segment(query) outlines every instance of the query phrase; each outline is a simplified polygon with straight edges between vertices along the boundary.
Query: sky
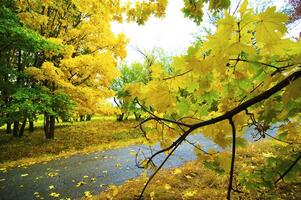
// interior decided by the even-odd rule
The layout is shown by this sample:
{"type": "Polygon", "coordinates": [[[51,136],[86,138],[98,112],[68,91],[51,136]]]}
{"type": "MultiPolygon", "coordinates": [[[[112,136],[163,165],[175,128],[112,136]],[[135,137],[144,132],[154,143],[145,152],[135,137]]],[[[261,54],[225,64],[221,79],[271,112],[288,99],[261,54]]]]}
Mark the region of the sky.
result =
{"type": "MultiPolygon", "coordinates": [[[[112,28],[113,32],[118,33],[122,32],[129,38],[129,42],[127,46],[128,55],[125,61],[130,63],[135,61],[142,60],[143,56],[136,49],[143,50],[149,51],[157,47],[161,48],[169,55],[179,55],[184,53],[189,46],[194,41],[196,36],[202,34],[202,27],[209,27],[208,18],[205,14],[201,26],[197,26],[194,22],[187,18],[186,19],[180,9],[183,7],[183,0],[170,0],[166,12],[166,17],[162,19],[151,17],[145,24],[140,26],[135,23],[125,23],[121,24],[117,23],[112,23],[112,28]]],[[[290,30],[288,34],[289,37],[298,37],[301,27],[301,22],[290,25],[290,30]]],[[[276,5],[278,9],[288,0],[263,0],[271,5],[276,5]]],[[[255,0],[249,0],[251,6],[257,3],[255,0]]],[[[232,5],[237,5],[238,0],[232,1],[232,5]]]]}
{"type": "Polygon", "coordinates": [[[151,17],[145,24],[140,26],[135,23],[126,23],[122,24],[114,23],[112,24],[112,28],[115,33],[123,32],[130,39],[129,43],[127,47],[128,51],[127,61],[132,61],[138,59],[142,59],[142,55],[141,55],[135,50],[138,48],[141,50],[150,50],[157,47],[161,48],[166,51],[167,54],[175,55],[183,53],[189,45],[193,41],[193,36],[199,29],[196,24],[187,18],[184,18],[181,8],[183,7],[183,0],[170,0],[166,12],[166,17],[162,19],[151,17]]]}

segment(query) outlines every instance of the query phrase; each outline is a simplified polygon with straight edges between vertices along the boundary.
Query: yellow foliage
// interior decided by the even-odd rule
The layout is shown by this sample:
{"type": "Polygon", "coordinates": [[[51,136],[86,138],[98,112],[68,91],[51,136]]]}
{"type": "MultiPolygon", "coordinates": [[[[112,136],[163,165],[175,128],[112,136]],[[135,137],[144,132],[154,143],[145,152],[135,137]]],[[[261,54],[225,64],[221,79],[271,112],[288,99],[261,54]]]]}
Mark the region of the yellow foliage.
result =
{"type": "Polygon", "coordinates": [[[286,30],[285,23],[287,22],[288,18],[285,14],[276,12],[276,6],[269,8],[265,11],[264,12],[259,14],[258,16],[258,20],[256,28],[256,41],[259,43],[271,43],[280,40],[284,35],[287,29],[286,30]]]}
{"type": "Polygon", "coordinates": [[[40,66],[34,66],[27,69],[27,73],[39,81],[47,80],[51,83],[55,83],[58,89],[70,95],[77,104],[78,109],[81,109],[80,113],[95,112],[99,104],[104,105],[100,101],[113,95],[109,88],[113,79],[118,75],[116,64],[118,59],[123,59],[126,55],[126,49],[127,39],[124,34],[115,35],[112,31],[110,23],[118,16],[122,16],[125,8],[119,2],[91,0],[61,0],[57,1],[49,0],[30,0],[26,1],[22,0],[18,0],[17,5],[19,9],[19,15],[22,22],[45,37],[48,41],[62,46],[59,52],[51,52],[45,51],[45,57],[48,60],[40,66]],[[87,104],[84,103],[88,96],[92,98],[87,104]]]}

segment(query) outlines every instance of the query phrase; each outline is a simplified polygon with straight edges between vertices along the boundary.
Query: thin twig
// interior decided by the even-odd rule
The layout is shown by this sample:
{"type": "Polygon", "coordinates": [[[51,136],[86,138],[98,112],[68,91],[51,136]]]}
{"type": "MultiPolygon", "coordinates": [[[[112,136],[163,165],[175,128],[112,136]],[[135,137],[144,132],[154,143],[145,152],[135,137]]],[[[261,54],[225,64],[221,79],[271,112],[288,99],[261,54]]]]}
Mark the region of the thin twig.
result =
{"type": "Polygon", "coordinates": [[[296,160],[292,163],[286,171],[273,183],[276,184],[286,176],[291,170],[298,162],[301,158],[301,154],[300,153],[296,160]]]}
{"type": "Polygon", "coordinates": [[[176,75],[164,78],[161,80],[167,80],[176,78],[187,74],[193,70],[191,69],[187,71],[176,75]]]}
{"type": "Polygon", "coordinates": [[[173,120],[162,118],[157,116],[153,113],[145,108],[141,103],[140,105],[140,103],[137,99],[137,104],[146,112],[150,114],[152,117],[153,115],[153,118],[160,121],[164,121],[169,122],[174,124],[178,124],[186,127],[191,127],[191,125],[181,122],[173,120]]]}
{"type": "Polygon", "coordinates": [[[282,140],[271,135],[267,133],[264,134],[268,136],[271,138],[280,142],[287,143],[285,144],[290,144],[290,145],[295,143],[291,142],[283,140],[282,140]]]}
{"type": "MultiPolygon", "coordinates": [[[[178,147],[184,140],[187,137],[185,137],[175,145],[171,151],[172,152],[169,152],[167,156],[156,170],[149,178],[145,185],[144,186],[142,190],[138,199],[142,199],[144,193],[148,185],[155,176],[163,166],[169,158],[178,147]]],[[[188,136],[187,135],[193,130],[190,129],[186,131],[184,135],[188,136]]]]}
{"type": "Polygon", "coordinates": [[[232,186],[234,170],[235,157],[236,145],[236,130],[235,125],[232,118],[229,118],[229,122],[231,126],[232,130],[232,153],[231,166],[229,176],[229,181],[227,195],[227,199],[230,200],[231,194],[231,190],[233,190],[232,186]]]}

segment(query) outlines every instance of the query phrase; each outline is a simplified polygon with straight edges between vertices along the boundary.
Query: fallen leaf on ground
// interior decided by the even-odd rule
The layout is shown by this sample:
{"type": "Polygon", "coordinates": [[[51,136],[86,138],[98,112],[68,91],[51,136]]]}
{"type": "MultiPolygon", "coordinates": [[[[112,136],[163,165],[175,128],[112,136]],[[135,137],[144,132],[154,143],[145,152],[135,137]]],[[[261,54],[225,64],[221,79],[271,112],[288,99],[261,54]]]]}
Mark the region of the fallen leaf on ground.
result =
{"type": "Polygon", "coordinates": [[[187,179],[191,179],[193,178],[189,175],[185,175],[185,176],[187,179]]]}
{"type": "Polygon", "coordinates": [[[60,196],[60,194],[55,192],[53,192],[49,194],[51,195],[49,196],[55,197],[56,197],[56,198],[60,196]]]}
{"type": "Polygon", "coordinates": [[[82,181],[81,181],[77,183],[76,186],[77,187],[79,187],[86,184],[86,182],[82,181]]]}
{"type": "Polygon", "coordinates": [[[58,173],[56,172],[51,172],[47,174],[49,177],[54,177],[58,175],[58,173]]]}
{"type": "Polygon", "coordinates": [[[29,175],[30,174],[21,174],[21,177],[25,177],[29,175]]]}
{"type": "Polygon", "coordinates": [[[196,193],[197,195],[197,190],[188,190],[184,192],[183,196],[187,198],[188,197],[193,197],[196,193]]]}
{"type": "Polygon", "coordinates": [[[179,174],[183,171],[182,170],[178,168],[176,168],[173,172],[174,175],[179,174]]]}
{"type": "Polygon", "coordinates": [[[85,191],[84,194],[84,196],[88,198],[92,198],[92,195],[90,191],[85,191]]]}
{"type": "Polygon", "coordinates": [[[172,188],[171,187],[169,184],[165,184],[164,187],[167,191],[168,190],[172,188]]]}

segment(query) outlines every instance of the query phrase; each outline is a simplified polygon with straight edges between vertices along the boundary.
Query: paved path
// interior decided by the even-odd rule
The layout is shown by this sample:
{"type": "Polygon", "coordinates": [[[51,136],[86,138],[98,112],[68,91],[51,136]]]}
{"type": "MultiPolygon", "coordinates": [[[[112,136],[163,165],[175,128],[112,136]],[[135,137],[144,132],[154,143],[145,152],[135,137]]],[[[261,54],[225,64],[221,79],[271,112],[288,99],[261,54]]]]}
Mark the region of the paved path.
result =
{"type": "MultiPolygon", "coordinates": [[[[123,148],[105,151],[96,152],[85,155],[78,155],[63,159],[51,161],[46,163],[37,164],[24,168],[20,167],[11,169],[7,171],[0,171],[0,200],[21,200],[44,199],[73,199],[83,197],[86,190],[94,194],[99,193],[107,188],[109,184],[119,185],[130,179],[134,178],[140,175],[142,171],[136,167],[135,154],[141,148],[147,157],[150,153],[149,147],[142,145],[136,145],[123,148]],[[50,196],[51,192],[55,196],[59,193],[59,197],[50,196]]],[[[170,158],[165,165],[165,168],[179,166],[188,161],[195,160],[194,147],[184,142],[170,158]]],[[[194,135],[188,137],[189,141],[199,143],[205,149],[218,147],[200,134],[194,135]]],[[[251,133],[253,129],[249,129],[244,136],[247,140],[252,141],[251,133]]],[[[155,160],[156,165],[163,160],[166,155],[163,154],[155,160]]],[[[275,136],[276,128],[268,133],[275,136]]],[[[152,148],[157,151],[161,148],[157,145],[152,148]]]]}
{"type": "MultiPolygon", "coordinates": [[[[114,184],[118,185],[124,183],[126,180],[134,178],[140,175],[141,169],[137,168],[135,162],[135,154],[139,149],[143,150],[146,155],[150,153],[149,147],[142,145],[136,145],[112,150],[96,152],[85,155],[78,155],[67,158],[29,166],[27,168],[21,167],[11,169],[6,172],[0,170],[0,200],[21,200],[44,199],[71,199],[83,197],[86,190],[94,194],[99,193],[107,188],[109,184],[114,184]],[[49,195],[55,195],[59,194],[58,198],[49,195]]],[[[183,144],[176,152],[166,164],[165,167],[173,167],[182,165],[184,162],[195,159],[194,151],[192,146],[188,144],[183,144]]],[[[190,136],[189,140],[200,143],[202,147],[207,147],[214,145],[200,135],[190,136]]],[[[164,154],[157,158],[156,163],[164,159],[164,154]]],[[[158,145],[152,148],[157,150],[161,148],[158,145]]]]}

